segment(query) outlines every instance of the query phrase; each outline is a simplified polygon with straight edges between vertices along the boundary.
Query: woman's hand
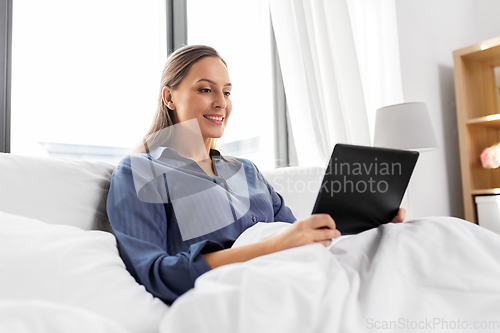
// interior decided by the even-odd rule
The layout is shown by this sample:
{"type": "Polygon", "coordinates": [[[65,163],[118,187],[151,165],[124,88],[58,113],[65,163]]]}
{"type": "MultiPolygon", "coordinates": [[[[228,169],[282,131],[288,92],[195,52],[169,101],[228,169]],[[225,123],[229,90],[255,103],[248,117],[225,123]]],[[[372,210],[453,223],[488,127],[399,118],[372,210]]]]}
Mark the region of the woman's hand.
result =
{"type": "Polygon", "coordinates": [[[400,207],[398,212],[396,216],[393,218],[391,222],[396,223],[400,223],[404,221],[406,216],[406,209],[402,207],[400,207]]]}
{"type": "Polygon", "coordinates": [[[286,229],[285,231],[265,240],[271,253],[291,248],[314,243],[320,243],[326,246],[330,245],[332,238],[340,237],[340,233],[336,228],[335,222],[329,214],[314,214],[307,218],[306,219],[294,222],[291,227],[286,229]]]}
{"type": "Polygon", "coordinates": [[[331,239],[340,236],[340,232],[336,228],[334,220],[327,214],[315,214],[306,219],[295,222],[283,232],[259,242],[209,253],[203,255],[210,268],[214,268],[231,263],[242,262],[264,255],[299,246],[316,243],[320,243],[326,246],[331,245],[331,239]]]}
{"type": "MultiPolygon", "coordinates": [[[[329,214],[315,214],[303,220],[297,221],[280,233],[265,240],[235,248],[231,248],[210,253],[202,254],[211,269],[231,263],[242,262],[264,255],[295,247],[316,243],[322,243],[325,247],[331,244],[331,240],[340,236],[340,232],[336,228],[335,222],[329,214]]],[[[400,208],[396,216],[391,222],[403,222],[407,212],[404,208],[400,208]]]]}

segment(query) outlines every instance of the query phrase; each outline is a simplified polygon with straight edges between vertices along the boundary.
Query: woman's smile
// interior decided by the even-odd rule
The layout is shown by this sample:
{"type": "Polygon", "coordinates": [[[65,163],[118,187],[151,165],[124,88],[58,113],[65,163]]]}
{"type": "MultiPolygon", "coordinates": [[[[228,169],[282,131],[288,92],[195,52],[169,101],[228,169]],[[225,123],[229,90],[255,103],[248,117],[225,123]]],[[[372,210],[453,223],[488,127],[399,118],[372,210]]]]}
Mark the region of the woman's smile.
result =
{"type": "Polygon", "coordinates": [[[214,123],[218,125],[222,125],[225,117],[223,115],[211,114],[209,115],[204,115],[203,117],[209,121],[214,123]]]}

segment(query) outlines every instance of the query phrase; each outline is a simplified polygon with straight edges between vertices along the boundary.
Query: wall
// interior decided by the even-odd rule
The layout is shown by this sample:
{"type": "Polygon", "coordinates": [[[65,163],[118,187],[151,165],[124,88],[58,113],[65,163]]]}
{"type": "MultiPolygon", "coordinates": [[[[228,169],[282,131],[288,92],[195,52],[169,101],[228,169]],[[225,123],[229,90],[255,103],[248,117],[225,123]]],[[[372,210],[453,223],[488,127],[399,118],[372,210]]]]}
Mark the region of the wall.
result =
{"type": "Polygon", "coordinates": [[[496,0],[396,0],[403,92],[405,102],[418,101],[427,103],[438,141],[439,149],[435,151],[421,154],[409,191],[411,217],[416,218],[425,216],[444,215],[463,217],[463,211],[456,116],[453,70],[453,51],[500,35],[500,1],[496,0]]]}

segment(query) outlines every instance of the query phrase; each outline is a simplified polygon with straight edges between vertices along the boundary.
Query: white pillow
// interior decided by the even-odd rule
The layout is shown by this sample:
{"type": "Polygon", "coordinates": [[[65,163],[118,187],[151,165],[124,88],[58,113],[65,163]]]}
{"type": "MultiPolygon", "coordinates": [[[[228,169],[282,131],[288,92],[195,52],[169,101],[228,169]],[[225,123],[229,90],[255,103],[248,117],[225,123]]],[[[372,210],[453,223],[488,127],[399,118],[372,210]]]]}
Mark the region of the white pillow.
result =
{"type": "Polygon", "coordinates": [[[147,292],[143,286],[137,283],[127,270],[118,253],[115,237],[110,233],[99,231],[85,231],[71,226],[53,225],[23,217],[0,212],[0,293],[0,300],[22,300],[37,299],[80,307],[100,314],[116,322],[131,332],[144,333],[157,331],[160,320],[168,309],[167,305],[147,292]]]}
{"type": "Polygon", "coordinates": [[[325,168],[314,166],[308,167],[288,167],[262,171],[263,176],[284,199],[285,203],[292,211],[298,220],[303,219],[310,216],[325,173],[325,168]]]}
{"type": "Polygon", "coordinates": [[[37,219],[48,223],[73,225],[86,230],[95,229],[107,229],[109,224],[106,212],[105,202],[114,166],[105,163],[80,160],[40,157],[34,157],[0,153],[0,210],[5,212],[37,219]]]}

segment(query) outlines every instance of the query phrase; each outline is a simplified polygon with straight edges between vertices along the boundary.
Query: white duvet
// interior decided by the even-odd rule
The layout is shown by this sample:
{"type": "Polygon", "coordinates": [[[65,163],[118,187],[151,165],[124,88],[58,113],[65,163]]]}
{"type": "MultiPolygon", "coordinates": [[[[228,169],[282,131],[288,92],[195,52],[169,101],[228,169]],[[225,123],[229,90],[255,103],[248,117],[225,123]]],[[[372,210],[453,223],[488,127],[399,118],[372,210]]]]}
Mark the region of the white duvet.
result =
{"type": "Polygon", "coordinates": [[[115,322],[95,312],[92,312],[80,307],[36,299],[30,300],[0,300],[0,332],[5,333],[113,333],[131,333],[115,322]]]}
{"type": "MultiPolygon", "coordinates": [[[[97,332],[108,333],[159,332],[330,332],[500,332],[500,236],[471,223],[459,219],[440,217],[387,225],[350,237],[341,237],[329,249],[319,245],[303,246],[257,258],[244,263],[228,265],[210,271],[198,279],[194,289],[182,296],[169,308],[152,296],[130,276],[118,255],[114,238],[110,234],[45,223],[0,212],[0,332],[18,333],[97,332]]],[[[234,247],[257,241],[289,227],[287,223],[258,224],[240,235],[234,247]]]]}
{"type": "MultiPolygon", "coordinates": [[[[197,279],[195,288],[181,297],[173,304],[160,325],[160,332],[343,332],[500,332],[500,236],[468,222],[452,218],[439,217],[394,224],[388,224],[352,237],[343,237],[328,249],[320,245],[304,246],[257,258],[247,262],[219,267],[197,279]]],[[[242,234],[235,246],[259,240],[288,225],[259,223],[242,234]]]]}

